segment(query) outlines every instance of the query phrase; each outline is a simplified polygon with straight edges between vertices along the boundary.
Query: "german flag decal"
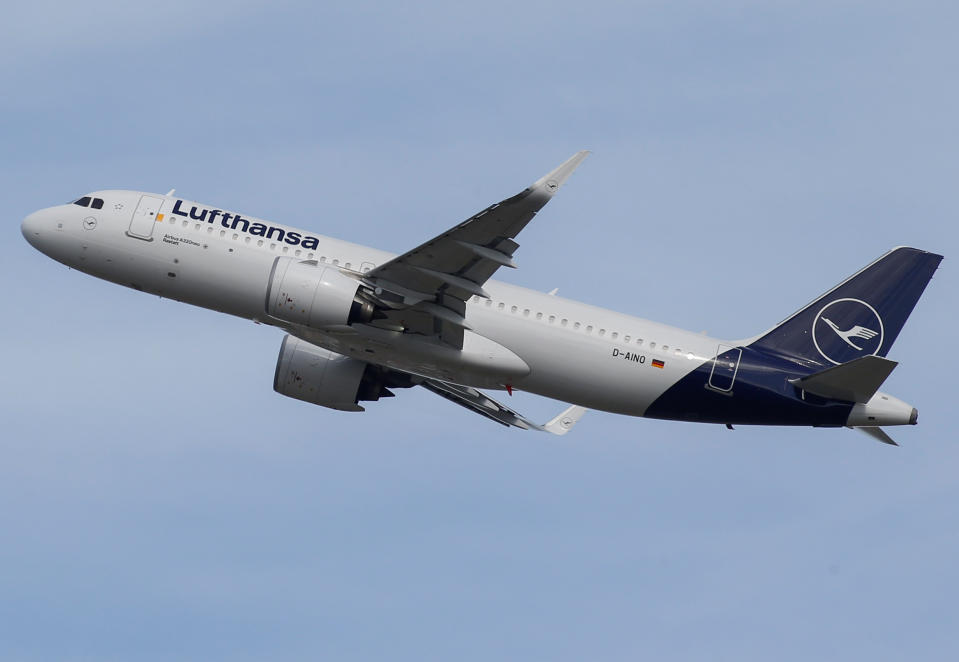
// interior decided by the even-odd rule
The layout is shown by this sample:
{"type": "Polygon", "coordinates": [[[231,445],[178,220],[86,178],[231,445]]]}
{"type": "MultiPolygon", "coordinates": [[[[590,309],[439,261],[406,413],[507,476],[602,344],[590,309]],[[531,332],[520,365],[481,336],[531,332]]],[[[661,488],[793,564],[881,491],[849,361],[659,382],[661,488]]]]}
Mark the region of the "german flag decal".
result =
{"type": "Polygon", "coordinates": [[[653,359],[651,363],[652,366],[656,368],[660,368],[660,369],[664,368],[664,361],[656,359],[653,359]]]}

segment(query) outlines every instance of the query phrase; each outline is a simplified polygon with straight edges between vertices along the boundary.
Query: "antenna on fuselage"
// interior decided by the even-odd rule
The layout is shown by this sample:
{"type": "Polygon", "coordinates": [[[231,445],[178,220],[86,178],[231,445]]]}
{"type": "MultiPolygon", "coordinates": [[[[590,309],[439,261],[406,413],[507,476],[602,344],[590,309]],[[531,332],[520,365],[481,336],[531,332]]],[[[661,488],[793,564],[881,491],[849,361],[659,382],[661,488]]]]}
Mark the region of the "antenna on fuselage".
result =
{"type": "Polygon", "coordinates": [[[173,188],[165,195],[168,197],[173,196],[175,192],[175,190],[177,189],[173,188]]]}

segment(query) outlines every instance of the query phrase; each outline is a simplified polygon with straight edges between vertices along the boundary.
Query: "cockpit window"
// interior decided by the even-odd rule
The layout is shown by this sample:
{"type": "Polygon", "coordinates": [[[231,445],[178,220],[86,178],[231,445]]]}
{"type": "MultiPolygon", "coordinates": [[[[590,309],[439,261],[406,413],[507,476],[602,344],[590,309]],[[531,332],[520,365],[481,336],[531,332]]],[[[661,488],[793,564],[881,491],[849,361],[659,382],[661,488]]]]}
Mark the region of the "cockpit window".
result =
{"type": "Polygon", "coordinates": [[[85,196],[72,203],[83,207],[87,207],[90,205],[91,199],[89,196],[85,196]]]}
{"type": "Polygon", "coordinates": [[[100,209],[102,208],[104,203],[103,199],[98,198],[94,198],[92,201],[91,206],[94,209],[100,209]]]}

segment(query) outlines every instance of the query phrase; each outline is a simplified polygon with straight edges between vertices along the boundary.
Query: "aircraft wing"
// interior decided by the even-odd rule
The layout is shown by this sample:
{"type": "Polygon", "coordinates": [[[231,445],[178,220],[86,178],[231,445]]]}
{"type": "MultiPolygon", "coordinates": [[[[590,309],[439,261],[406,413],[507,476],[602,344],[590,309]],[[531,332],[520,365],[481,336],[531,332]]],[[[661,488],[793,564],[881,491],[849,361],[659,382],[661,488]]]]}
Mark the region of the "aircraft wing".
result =
{"type": "Polygon", "coordinates": [[[403,311],[401,326],[420,333],[435,334],[454,347],[462,348],[463,330],[469,328],[465,320],[465,303],[474,295],[488,297],[482,286],[501,266],[515,267],[512,257],[518,246],[514,239],[544,205],[551,199],[589,152],[580,151],[517,195],[489,207],[456,226],[421,245],[365,273],[362,278],[376,294],[377,304],[383,308],[403,311]]]}
{"type": "Polygon", "coordinates": [[[494,400],[475,388],[456,385],[432,379],[426,379],[420,385],[434,393],[470,410],[506,426],[513,426],[523,429],[533,429],[559,435],[563,435],[570,431],[587,410],[580,406],[573,405],[562,412],[546,424],[537,424],[508,407],[494,400]]]}

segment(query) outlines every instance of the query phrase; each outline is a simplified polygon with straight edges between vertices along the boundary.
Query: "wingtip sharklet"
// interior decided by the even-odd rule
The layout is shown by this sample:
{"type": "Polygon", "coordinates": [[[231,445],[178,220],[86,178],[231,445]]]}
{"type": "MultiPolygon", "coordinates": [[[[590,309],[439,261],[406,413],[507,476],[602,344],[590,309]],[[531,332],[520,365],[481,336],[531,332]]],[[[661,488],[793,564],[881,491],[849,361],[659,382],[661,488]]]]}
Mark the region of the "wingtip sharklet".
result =
{"type": "Polygon", "coordinates": [[[572,405],[543,426],[544,430],[555,435],[562,436],[569,432],[582,417],[586,413],[587,409],[581,406],[576,405],[572,405]]]}
{"type": "Polygon", "coordinates": [[[588,150],[581,150],[568,159],[559,166],[536,181],[530,188],[536,190],[542,190],[552,197],[563,185],[578,166],[591,152],[588,150]]]}

